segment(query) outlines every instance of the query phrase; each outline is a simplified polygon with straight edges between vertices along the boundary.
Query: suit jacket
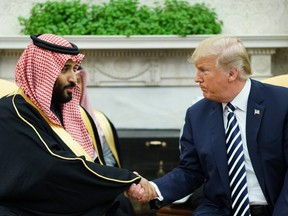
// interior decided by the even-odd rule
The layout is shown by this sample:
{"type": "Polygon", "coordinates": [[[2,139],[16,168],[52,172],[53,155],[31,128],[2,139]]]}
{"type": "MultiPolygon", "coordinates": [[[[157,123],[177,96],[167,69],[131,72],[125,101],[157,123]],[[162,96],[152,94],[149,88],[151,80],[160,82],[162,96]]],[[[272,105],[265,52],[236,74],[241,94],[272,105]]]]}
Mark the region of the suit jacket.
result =
{"type": "MultiPolygon", "coordinates": [[[[203,184],[203,192],[201,201],[194,214],[198,215],[202,213],[211,213],[211,215],[231,215],[231,203],[226,151],[225,132],[223,120],[223,113],[222,104],[212,101],[206,99],[202,99],[187,110],[183,132],[180,139],[181,152],[179,165],[164,177],[154,180],[158,187],[164,199],[160,206],[166,205],[190,193],[203,184]]],[[[251,79],[251,88],[248,100],[246,126],[246,138],[249,153],[253,167],[261,188],[267,201],[273,210],[273,215],[278,216],[288,216],[288,178],[287,174],[288,158],[288,89],[283,87],[269,85],[251,79]]]]}

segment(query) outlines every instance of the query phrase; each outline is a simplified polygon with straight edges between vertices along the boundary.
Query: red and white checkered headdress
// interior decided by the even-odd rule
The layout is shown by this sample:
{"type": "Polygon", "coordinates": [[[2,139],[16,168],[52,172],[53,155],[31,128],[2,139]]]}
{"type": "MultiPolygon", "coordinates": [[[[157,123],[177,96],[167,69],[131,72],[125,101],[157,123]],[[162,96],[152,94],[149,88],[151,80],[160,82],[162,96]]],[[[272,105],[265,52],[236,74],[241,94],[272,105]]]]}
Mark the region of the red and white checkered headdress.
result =
{"type": "MultiPolygon", "coordinates": [[[[54,113],[50,110],[54,84],[66,62],[70,59],[79,65],[85,56],[79,53],[78,47],[72,43],[69,42],[63,38],[52,34],[44,34],[42,35],[32,35],[33,43],[31,42],[24,51],[16,66],[15,75],[15,79],[17,84],[39,109],[43,111],[51,122],[57,125],[61,125],[61,123],[54,113]]],[[[74,139],[78,141],[93,159],[94,151],[92,142],[83,122],[79,109],[80,91],[79,87],[75,87],[74,90],[72,100],[69,102],[62,105],[62,112],[64,128],[74,139]]]]}

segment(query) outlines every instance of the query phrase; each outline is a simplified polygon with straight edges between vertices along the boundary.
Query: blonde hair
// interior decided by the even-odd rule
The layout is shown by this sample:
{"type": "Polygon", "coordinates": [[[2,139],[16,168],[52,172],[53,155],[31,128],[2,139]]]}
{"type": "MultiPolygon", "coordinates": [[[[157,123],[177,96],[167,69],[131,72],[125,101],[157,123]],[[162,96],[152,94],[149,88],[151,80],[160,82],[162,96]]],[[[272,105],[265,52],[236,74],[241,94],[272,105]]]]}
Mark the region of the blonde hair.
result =
{"type": "Polygon", "coordinates": [[[201,58],[206,57],[211,57],[216,56],[216,67],[217,67],[225,72],[231,70],[229,69],[236,68],[239,72],[241,78],[246,80],[250,74],[251,76],[252,71],[248,53],[242,42],[238,39],[234,37],[222,36],[216,36],[203,40],[195,50],[192,55],[190,61],[194,62],[201,58]]]}

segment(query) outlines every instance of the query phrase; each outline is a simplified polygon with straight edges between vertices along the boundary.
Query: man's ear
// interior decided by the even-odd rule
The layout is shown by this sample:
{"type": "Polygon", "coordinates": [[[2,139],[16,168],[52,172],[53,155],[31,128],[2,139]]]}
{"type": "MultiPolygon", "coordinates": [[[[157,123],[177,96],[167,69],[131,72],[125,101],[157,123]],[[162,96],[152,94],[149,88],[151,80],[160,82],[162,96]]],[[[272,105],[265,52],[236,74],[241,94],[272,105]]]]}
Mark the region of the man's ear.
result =
{"type": "Polygon", "coordinates": [[[237,79],[235,78],[237,78],[239,73],[237,69],[235,68],[231,68],[233,69],[230,69],[228,73],[228,77],[229,81],[233,81],[237,79]]]}

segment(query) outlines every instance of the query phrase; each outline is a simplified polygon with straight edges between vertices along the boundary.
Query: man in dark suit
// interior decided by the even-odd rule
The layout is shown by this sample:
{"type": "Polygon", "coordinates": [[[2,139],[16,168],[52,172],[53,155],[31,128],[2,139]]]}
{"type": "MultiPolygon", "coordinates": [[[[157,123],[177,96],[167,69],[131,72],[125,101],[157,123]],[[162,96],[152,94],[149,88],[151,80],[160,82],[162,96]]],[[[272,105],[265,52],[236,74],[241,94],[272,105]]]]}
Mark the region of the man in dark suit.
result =
{"type": "Polygon", "coordinates": [[[251,74],[251,68],[247,51],[239,39],[231,37],[219,36],[203,40],[195,50],[191,58],[196,68],[195,80],[199,85],[203,93],[204,98],[193,105],[187,110],[184,127],[180,139],[181,153],[179,165],[174,169],[161,178],[149,182],[143,178],[139,185],[132,186],[127,194],[131,197],[135,198],[140,202],[151,202],[152,206],[159,208],[168,204],[194,191],[203,184],[202,197],[198,206],[192,215],[211,216],[217,215],[226,216],[250,215],[255,216],[288,216],[288,178],[287,174],[288,160],[288,88],[265,84],[249,78],[251,74]],[[231,131],[235,132],[237,136],[232,135],[231,131]]]}

